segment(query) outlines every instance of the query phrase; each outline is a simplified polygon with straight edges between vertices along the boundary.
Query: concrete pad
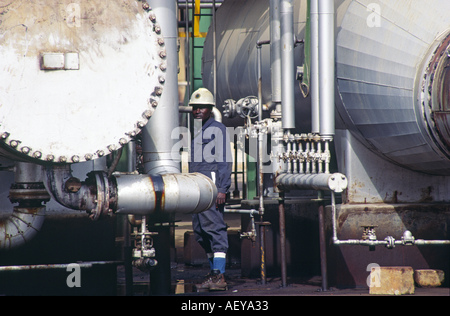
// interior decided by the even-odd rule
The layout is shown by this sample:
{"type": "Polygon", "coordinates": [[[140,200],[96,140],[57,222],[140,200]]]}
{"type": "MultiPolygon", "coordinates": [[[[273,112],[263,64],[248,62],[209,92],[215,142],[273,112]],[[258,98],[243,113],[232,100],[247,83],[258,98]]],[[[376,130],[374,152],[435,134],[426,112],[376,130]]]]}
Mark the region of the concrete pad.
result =
{"type": "Polygon", "coordinates": [[[417,269],[414,273],[414,279],[417,285],[421,287],[438,287],[442,285],[445,277],[444,276],[444,271],[442,270],[426,269],[417,269]]]}
{"type": "Polygon", "coordinates": [[[369,294],[388,295],[393,295],[414,294],[415,287],[414,286],[414,277],[413,279],[414,270],[410,267],[397,266],[395,267],[373,267],[371,271],[370,278],[370,285],[369,294]]]}

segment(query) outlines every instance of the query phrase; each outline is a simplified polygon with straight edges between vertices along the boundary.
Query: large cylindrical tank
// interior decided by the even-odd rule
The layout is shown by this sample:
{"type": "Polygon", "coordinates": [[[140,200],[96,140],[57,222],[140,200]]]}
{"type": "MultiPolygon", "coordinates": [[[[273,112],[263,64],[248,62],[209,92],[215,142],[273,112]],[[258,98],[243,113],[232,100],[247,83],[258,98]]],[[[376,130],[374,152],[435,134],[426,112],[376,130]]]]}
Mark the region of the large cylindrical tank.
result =
{"type": "MultiPolygon", "coordinates": [[[[336,91],[337,129],[348,129],[369,148],[386,159],[409,169],[435,175],[450,175],[449,78],[448,72],[450,59],[450,17],[447,13],[450,8],[450,0],[403,0],[399,1],[385,0],[336,0],[336,91]]],[[[226,0],[216,13],[217,69],[217,101],[219,105],[228,98],[237,100],[250,95],[257,95],[257,64],[256,41],[270,39],[269,18],[269,0],[252,0],[248,1],[226,0]]],[[[296,124],[299,131],[308,132],[310,127],[310,99],[304,98],[298,85],[296,89],[296,124]]],[[[294,5],[294,31],[298,39],[304,39],[307,17],[307,0],[295,0],[294,5]]],[[[262,49],[263,81],[263,102],[269,104],[271,96],[270,73],[270,51],[267,45],[262,49]]],[[[212,34],[208,34],[205,45],[203,76],[205,86],[213,90],[212,69],[212,34]]],[[[304,52],[302,44],[295,48],[295,66],[304,65],[304,52]]]]}
{"type": "Polygon", "coordinates": [[[25,160],[41,163],[69,163],[86,161],[106,155],[124,145],[146,124],[158,102],[164,80],[165,58],[164,41],[155,16],[145,1],[122,0],[108,1],[95,0],[65,1],[50,0],[42,1],[30,1],[19,0],[6,3],[0,7],[0,155],[16,160],[25,160]]]}

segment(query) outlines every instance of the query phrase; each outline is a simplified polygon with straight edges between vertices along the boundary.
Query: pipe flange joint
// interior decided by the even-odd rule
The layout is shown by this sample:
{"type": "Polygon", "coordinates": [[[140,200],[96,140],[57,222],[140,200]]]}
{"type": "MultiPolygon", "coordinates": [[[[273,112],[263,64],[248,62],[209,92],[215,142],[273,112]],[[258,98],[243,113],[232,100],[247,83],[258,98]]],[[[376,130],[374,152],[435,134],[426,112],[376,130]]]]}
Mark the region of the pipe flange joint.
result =
{"type": "Polygon", "coordinates": [[[97,197],[96,198],[96,207],[90,211],[88,211],[90,219],[95,221],[107,215],[111,215],[109,204],[110,199],[109,192],[109,183],[107,175],[105,172],[90,172],[88,175],[89,181],[95,183],[97,197]]]}

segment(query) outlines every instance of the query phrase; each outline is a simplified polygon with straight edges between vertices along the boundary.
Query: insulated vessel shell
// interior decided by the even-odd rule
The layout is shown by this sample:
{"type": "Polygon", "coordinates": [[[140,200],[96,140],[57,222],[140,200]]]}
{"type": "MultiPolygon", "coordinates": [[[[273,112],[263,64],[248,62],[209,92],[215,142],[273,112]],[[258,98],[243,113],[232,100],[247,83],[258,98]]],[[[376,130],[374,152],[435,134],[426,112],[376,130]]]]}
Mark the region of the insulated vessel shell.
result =
{"type": "MultiPolygon", "coordinates": [[[[435,175],[450,175],[450,136],[448,103],[449,97],[448,81],[450,17],[447,13],[450,8],[450,2],[445,0],[422,1],[418,0],[387,1],[383,0],[374,2],[370,0],[335,0],[336,26],[335,30],[336,46],[336,128],[350,130],[365,146],[386,159],[409,169],[435,175]]],[[[269,1],[248,1],[226,0],[216,13],[217,71],[217,101],[220,106],[227,98],[236,100],[251,95],[257,95],[257,64],[256,41],[270,39],[269,18],[269,1]]],[[[304,98],[298,84],[296,90],[296,127],[299,132],[310,132],[310,98],[304,98]]],[[[298,39],[304,39],[307,17],[307,0],[298,0],[294,2],[294,31],[298,39]]],[[[271,105],[270,64],[270,48],[266,44],[262,52],[263,80],[263,103],[271,105]]],[[[204,52],[203,77],[205,86],[212,90],[212,34],[208,34],[204,52]]],[[[302,66],[305,61],[303,45],[295,47],[295,66],[302,66]]],[[[227,122],[229,124],[236,124],[236,120],[227,122]]]]}

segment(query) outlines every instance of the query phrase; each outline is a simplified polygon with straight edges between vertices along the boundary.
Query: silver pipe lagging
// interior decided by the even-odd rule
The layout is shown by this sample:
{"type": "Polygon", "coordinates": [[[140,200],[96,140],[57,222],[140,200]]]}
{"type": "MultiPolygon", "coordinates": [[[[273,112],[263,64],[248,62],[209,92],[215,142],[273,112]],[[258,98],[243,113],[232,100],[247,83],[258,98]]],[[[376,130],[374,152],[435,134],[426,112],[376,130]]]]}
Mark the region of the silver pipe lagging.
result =
{"type": "Polygon", "coordinates": [[[294,81],[295,77],[294,64],[294,48],[295,44],[293,26],[293,0],[281,0],[280,3],[281,38],[281,63],[282,87],[281,85],[282,92],[281,96],[282,100],[282,129],[295,129],[295,102],[294,81]]]}
{"type": "Polygon", "coordinates": [[[171,134],[175,129],[179,127],[178,96],[178,34],[176,1],[158,0],[146,0],[158,18],[164,38],[164,44],[166,51],[166,63],[164,90],[159,103],[148,123],[142,130],[142,145],[144,164],[144,171],[149,174],[180,173],[180,162],[173,159],[172,150],[177,141],[171,138],[171,134]]]}
{"type": "Polygon", "coordinates": [[[49,167],[46,172],[47,176],[46,185],[48,190],[57,202],[66,207],[76,210],[84,210],[90,214],[91,219],[96,220],[112,213],[123,214],[148,215],[157,212],[198,213],[204,211],[214,204],[217,194],[217,188],[210,178],[198,173],[153,175],[141,174],[115,174],[108,178],[104,172],[90,172],[86,181],[81,181],[71,176],[70,167],[49,167]]]}
{"type": "Polygon", "coordinates": [[[272,97],[272,102],[276,104],[281,102],[281,39],[280,4],[280,0],[270,0],[270,51],[271,73],[272,97]]]}
{"type": "Polygon", "coordinates": [[[0,249],[11,249],[19,247],[34,238],[41,228],[45,218],[45,207],[42,202],[46,203],[50,198],[42,182],[43,178],[42,167],[31,163],[17,162],[14,168],[15,176],[15,181],[10,190],[9,194],[9,198],[12,203],[18,203],[18,205],[14,206],[12,212],[3,216],[0,220],[0,249]]]}
{"type": "Polygon", "coordinates": [[[320,134],[320,114],[319,107],[320,109],[319,100],[319,34],[318,36],[319,28],[319,22],[318,1],[310,1],[310,14],[311,36],[310,35],[311,43],[311,100],[311,132],[314,134],[320,134]]]}
{"type": "Polygon", "coordinates": [[[192,173],[188,174],[141,175],[116,175],[115,179],[117,190],[117,200],[114,206],[115,212],[119,214],[124,214],[147,215],[156,212],[185,213],[183,214],[197,213],[201,212],[211,207],[215,202],[217,195],[217,188],[211,179],[199,173],[192,173]]]}
{"type": "Polygon", "coordinates": [[[309,189],[316,190],[331,191],[339,193],[347,188],[348,182],[346,176],[340,173],[328,174],[323,173],[309,174],[295,174],[281,173],[276,178],[276,183],[277,187],[281,190],[296,190],[309,189]]]}
{"type": "Polygon", "coordinates": [[[317,1],[318,5],[318,12],[319,30],[318,34],[319,48],[319,84],[320,124],[320,134],[322,138],[332,139],[335,133],[335,47],[335,38],[334,23],[335,19],[334,0],[323,0],[317,1]]]}
{"type": "Polygon", "coordinates": [[[332,240],[334,245],[357,245],[373,247],[382,245],[389,249],[393,249],[397,245],[407,246],[410,245],[422,246],[429,245],[450,245],[450,240],[433,240],[415,239],[411,232],[407,230],[403,233],[401,240],[395,240],[395,238],[391,236],[387,236],[384,240],[377,240],[377,239],[374,233],[365,234],[364,238],[358,239],[339,240],[337,236],[337,222],[336,209],[335,196],[333,191],[331,197],[332,221],[332,225],[333,235],[332,240]]]}

